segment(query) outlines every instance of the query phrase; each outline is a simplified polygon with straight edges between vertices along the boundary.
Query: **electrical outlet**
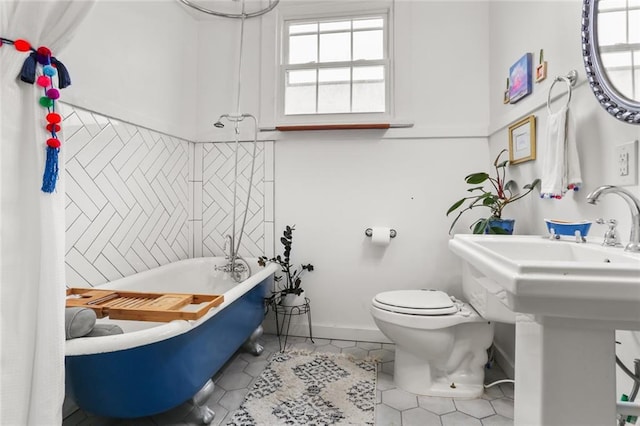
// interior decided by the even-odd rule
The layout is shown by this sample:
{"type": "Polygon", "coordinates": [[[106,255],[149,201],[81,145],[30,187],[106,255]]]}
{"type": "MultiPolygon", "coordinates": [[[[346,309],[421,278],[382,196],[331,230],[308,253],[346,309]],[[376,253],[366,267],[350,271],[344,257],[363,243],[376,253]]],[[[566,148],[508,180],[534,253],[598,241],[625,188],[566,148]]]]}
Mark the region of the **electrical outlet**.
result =
{"type": "Polygon", "coordinates": [[[624,177],[629,175],[629,153],[625,151],[621,150],[619,150],[618,167],[619,165],[619,176],[624,177]]]}
{"type": "Polygon", "coordinates": [[[616,173],[616,184],[622,186],[637,185],[638,163],[638,144],[637,140],[616,146],[616,156],[615,154],[616,165],[615,169],[616,173]]]}

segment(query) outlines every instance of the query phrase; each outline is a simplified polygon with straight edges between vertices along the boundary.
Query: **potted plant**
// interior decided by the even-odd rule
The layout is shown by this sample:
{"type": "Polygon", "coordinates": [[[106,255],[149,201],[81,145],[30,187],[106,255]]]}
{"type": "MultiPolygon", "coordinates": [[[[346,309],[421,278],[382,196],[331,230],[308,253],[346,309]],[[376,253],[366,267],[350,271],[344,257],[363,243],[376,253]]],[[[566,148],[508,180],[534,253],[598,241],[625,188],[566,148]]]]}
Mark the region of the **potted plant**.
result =
{"type": "Polygon", "coordinates": [[[292,306],[301,305],[305,303],[304,291],[301,287],[301,275],[306,271],[312,272],[315,267],[311,264],[301,264],[299,268],[295,268],[290,261],[292,247],[293,233],[295,229],[295,226],[286,226],[280,241],[284,247],[283,255],[278,255],[270,259],[265,256],[258,257],[258,265],[265,266],[267,261],[274,262],[280,265],[282,274],[273,278],[276,283],[277,290],[270,298],[279,297],[281,304],[285,306],[292,306]]]}
{"type": "Polygon", "coordinates": [[[452,223],[449,232],[449,234],[463,213],[477,207],[485,207],[490,209],[491,213],[489,217],[479,219],[470,226],[474,234],[488,233],[493,234],[512,234],[514,219],[502,219],[503,210],[506,206],[524,197],[540,185],[540,179],[536,179],[522,188],[527,191],[521,193],[517,193],[517,184],[514,180],[505,181],[506,167],[508,160],[500,161],[501,156],[508,150],[503,149],[494,160],[495,178],[484,172],[474,173],[464,177],[467,183],[474,186],[466,190],[474,195],[462,198],[453,204],[447,211],[447,216],[461,207],[468,199],[469,202],[458,214],[452,223]],[[488,188],[479,185],[484,183],[491,184],[488,188]]]}

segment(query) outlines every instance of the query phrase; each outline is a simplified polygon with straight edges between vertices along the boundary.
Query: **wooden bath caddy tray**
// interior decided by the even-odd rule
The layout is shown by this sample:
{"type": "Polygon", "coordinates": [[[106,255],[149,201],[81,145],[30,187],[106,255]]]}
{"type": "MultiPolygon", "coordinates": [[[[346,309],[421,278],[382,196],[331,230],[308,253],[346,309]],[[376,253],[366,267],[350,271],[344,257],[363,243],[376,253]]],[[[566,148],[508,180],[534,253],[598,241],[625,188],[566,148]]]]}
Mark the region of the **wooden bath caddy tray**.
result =
{"type": "Polygon", "coordinates": [[[85,307],[94,310],[98,318],[108,317],[112,319],[146,321],[167,322],[178,319],[187,320],[195,320],[206,314],[210,309],[219,305],[224,301],[224,295],[179,294],[149,293],[114,290],[102,290],[86,288],[67,288],[66,307],[85,307]],[[182,309],[192,304],[191,309],[184,310],[182,309]]]}

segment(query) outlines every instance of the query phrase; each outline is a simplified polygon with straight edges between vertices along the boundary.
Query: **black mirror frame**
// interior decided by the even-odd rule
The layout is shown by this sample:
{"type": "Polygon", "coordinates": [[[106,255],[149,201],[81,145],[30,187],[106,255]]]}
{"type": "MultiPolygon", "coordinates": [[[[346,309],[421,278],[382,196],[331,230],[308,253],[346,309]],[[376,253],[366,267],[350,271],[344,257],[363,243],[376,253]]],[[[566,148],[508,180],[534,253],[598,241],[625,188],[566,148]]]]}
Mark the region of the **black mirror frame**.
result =
{"type": "Polygon", "coordinates": [[[640,124],[640,102],[628,99],[620,94],[612,85],[607,78],[598,50],[597,13],[597,6],[598,0],[583,0],[581,28],[582,50],[583,58],[586,72],[587,80],[599,103],[606,111],[616,118],[627,123],[634,124],[640,124]]]}

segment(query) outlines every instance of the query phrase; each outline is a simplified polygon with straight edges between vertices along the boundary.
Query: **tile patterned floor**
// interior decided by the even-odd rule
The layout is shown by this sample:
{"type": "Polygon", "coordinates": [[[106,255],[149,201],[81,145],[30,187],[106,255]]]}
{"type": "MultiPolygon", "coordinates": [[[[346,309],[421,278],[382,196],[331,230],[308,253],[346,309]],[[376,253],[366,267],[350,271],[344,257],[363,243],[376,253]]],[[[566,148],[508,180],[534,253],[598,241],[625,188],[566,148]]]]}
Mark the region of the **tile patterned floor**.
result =
{"type": "MultiPolygon", "coordinates": [[[[321,339],[315,339],[315,343],[304,337],[290,337],[287,347],[318,352],[346,353],[359,357],[374,356],[380,360],[377,385],[376,426],[513,426],[514,394],[513,384],[503,383],[487,389],[481,399],[469,400],[420,396],[397,389],[393,382],[394,345],[390,344],[321,339]]],[[[216,388],[206,404],[217,413],[212,425],[225,425],[232,412],[240,406],[246,394],[265,367],[270,355],[279,350],[278,338],[273,335],[265,335],[260,339],[266,350],[258,357],[240,352],[236,353],[214,378],[216,388]]],[[[81,411],[77,411],[64,419],[63,426],[177,425],[200,425],[191,403],[186,403],[170,411],[154,416],[132,420],[121,420],[96,417],[81,411]]],[[[486,384],[505,378],[504,374],[497,366],[486,371],[486,384]]]]}

